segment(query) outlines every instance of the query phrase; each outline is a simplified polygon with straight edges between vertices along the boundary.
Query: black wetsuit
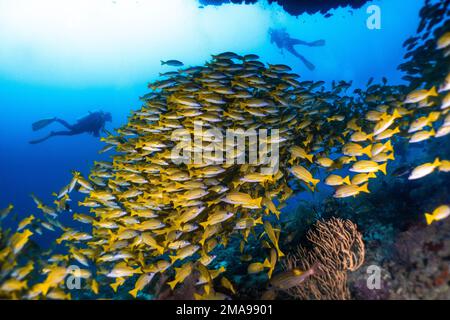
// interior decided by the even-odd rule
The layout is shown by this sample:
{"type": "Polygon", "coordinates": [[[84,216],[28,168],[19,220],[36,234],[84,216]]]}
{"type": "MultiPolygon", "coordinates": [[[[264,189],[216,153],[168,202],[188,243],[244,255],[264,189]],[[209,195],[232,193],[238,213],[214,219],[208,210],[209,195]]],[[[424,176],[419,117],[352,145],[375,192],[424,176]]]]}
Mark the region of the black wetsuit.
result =
{"type": "Polygon", "coordinates": [[[47,136],[41,139],[36,140],[29,142],[32,144],[36,144],[44,141],[52,137],[57,136],[71,136],[86,133],[92,134],[93,136],[98,137],[100,136],[100,132],[105,129],[105,122],[110,120],[105,117],[105,113],[101,112],[94,112],[78,120],[75,124],[71,125],[67,121],[57,118],[52,119],[53,121],[59,123],[68,129],[64,131],[53,131],[47,136]]]}
{"type": "Polygon", "coordinates": [[[89,133],[95,136],[95,137],[99,137],[101,129],[104,129],[105,124],[105,120],[103,119],[102,115],[97,112],[91,113],[87,116],[77,121],[74,125],[70,125],[69,123],[62,119],[56,118],[55,121],[58,122],[68,129],[70,131],[58,131],[50,133],[54,136],[70,136],[79,134],[84,133],[89,133]]]}

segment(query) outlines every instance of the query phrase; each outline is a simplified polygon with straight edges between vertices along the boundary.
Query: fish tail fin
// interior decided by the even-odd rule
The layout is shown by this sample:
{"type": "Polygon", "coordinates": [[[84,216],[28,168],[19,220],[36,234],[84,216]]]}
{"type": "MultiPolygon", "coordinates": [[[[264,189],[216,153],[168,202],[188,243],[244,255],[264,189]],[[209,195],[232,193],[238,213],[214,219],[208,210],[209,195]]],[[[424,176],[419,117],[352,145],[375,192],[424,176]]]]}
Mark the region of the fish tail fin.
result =
{"type": "Polygon", "coordinates": [[[156,247],[156,248],[159,254],[163,255],[165,250],[164,247],[160,246],[156,247]]]}
{"type": "Polygon", "coordinates": [[[242,183],[239,181],[233,181],[232,183],[234,188],[236,188],[242,183]]]}
{"type": "Polygon", "coordinates": [[[42,283],[41,286],[41,291],[44,296],[46,296],[50,288],[50,285],[47,283],[42,283]]]}
{"type": "Polygon", "coordinates": [[[429,94],[429,96],[434,96],[434,97],[438,96],[438,92],[437,91],[436,86],[434,86],[430,89],[429,94]]]}
{"type": "Polygon", "coordinates": [[[395,160],[395,156],[393,152],[391,152],[387,158],[387,159],[391,160],[395,160]]]}
{"type": "Polygon", "coordinates": [[[306,187],[307,186],[310,191],[311,189],[311,192],[314,192],[315,190],[315,186],[312,186],[308,183],[306,183],[306,187]]]}
{"type": "Polygon", "coordinates": [[[276,248],[278,255],[279,258],[286,256],[285,255],[280,249],[278,246],[276,248]]]}
{"type": "Polygon", "coordinates": [[[374,172],[370,172],[368,175],[368,178],[376,178],[376,174],[374,172]]]}
{"type": "Polygon", "coordinates": [[[425,216],[427,225],[430,225],[434,220],[434,216],[431,214],[425,213],[425,216]]]}
{"type": "Polygon", "coordinates": [[[273,268],[269,268],[268,273],[268,278],[271,279],[272,274],[274,270],[273,268]]]}
{"type": "Polygon", "coordinates": [[[197,300],[203,300],[203,296],[197,293],[194,293],[194,299],[197,300]]]}
{"type": "Polygon", "coordinates": [[[256,205],[261,208],[262,204],[263,197],[262,199],[262,197],[258,197],[260,198],[257,198],[254,200],[256,205]]]}
{"type": "Polygon", "coordinates": [[[138,289],[136,288],[134,289],[129,291],[129,294],[133,296],[135,298],[137,297],[138,289]]]}
{"type": "Polygon", "coordinates": [[[120,287],[120,282],[116,282],[118,283],[114,283],[110,285],[114,292],[117,292],[119,285],[120,287]]]}
{"type": "Polygon", "coordinates": [[[385,176],[387,173],[387,163],[382,163],[384,164],[379,165],[379,170],[383,172],[385,176]]]}
{"type": "Polygon", "coordinates": [[[436,132],[433,127],[430,131],[430,136],[435,136],[436,134],[436,132]]]}
{"type": "Polygon", "coordinates": [[[172,290],[174,289],[178,282],[176,279],[174,280],[166,283],[169,285],[172,290]]]}
{"type": "Polygon", "coordinates": [[[312,179],[312,181],[311,181],[314,187],[315,189],[316,187],[316,186],[320,181],[320,179],[312,179]]]}
{"type": "Polygon", "coordinates": [[[369,145],[367,146],[364,148],[363,148],[361,152],[369,157],[372,157],[372,152],[371,154],[372,146],[373,145],[369,145]]]}
{"type": "Polygon", "coordinates": [[[385,147],[387,151],[391,151],[392,153],[393,149],[393,148],[391,140],[389,140],[385,143],[384,147],[385,147]]]}
{"type": "Polygon", "coordinates": [[[342,180],[344,184],[350,185],[351,184],[350,177],[351,176],[348,176],[346,177],[342,180]]]}
{"type": "Polygon", "coordinates": [[[261,216],[255,220],[255,224],[263,224],[262,217],[261,216]]]}
{"type": "Polygon", "coordinates": [[[313,155],[311,154],[307,155],[305,155],[305,156],[308,161],[312,163],[313,161],[313,155]]]}
{"type": "Polygon", "coordinates": [[[266,258],[263,263],[263,266],[266,268],[271,268],[271,265],[268,259],[266,258]]]}
{"type": "Polygon", "coordinates": [[[433,163],[434,166],[437,167],[441,165],[441,162],[439,158],[436,158],[434,162],[433,163]]]}
{"type": "Polygon", "coordinates": [[[205,228],[209,225],[208,221],[206,221],[199,224],[204,228],[202,229],[207,229],[205,228]]]}
{"type": "Polygon", "coordinates": [[[430,116],[428,117],[431,122],[435,122],[436,121],[440,118],[441,114],[440,112],[432,112],[428,115],[430,116]]]}
{"type": "Polygon", "coordinates": [[[370,193],[369,189],[368,188],[368,183],[366,183],[360,187],[359,190],[361,192],[370,193]]]}
{"type": "Polygon", "coordinates": [[[401,116],[398,111],[397,108],[395,108],[393,113],[392,116],[394,118],[401,118],[401,116]]]}
{"type": "Polygon", "coordinates": [[[161,60],[160,59],[161,65],[165,65],[167,63],[165,61],[161,60]]]}

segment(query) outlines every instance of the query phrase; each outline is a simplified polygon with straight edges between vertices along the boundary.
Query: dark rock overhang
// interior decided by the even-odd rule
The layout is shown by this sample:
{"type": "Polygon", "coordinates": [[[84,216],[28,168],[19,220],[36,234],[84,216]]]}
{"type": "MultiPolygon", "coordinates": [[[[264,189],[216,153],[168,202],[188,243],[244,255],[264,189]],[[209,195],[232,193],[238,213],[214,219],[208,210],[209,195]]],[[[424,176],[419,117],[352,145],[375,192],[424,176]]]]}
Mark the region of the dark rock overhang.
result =
{"type": "MultiPolygon", "coordinates": [[[[313,14],[318,12],[325,14],[332,9],[342,7],[349,7],[353,9],[357,9],[362,7],[365,3],[371,2],[371,0],[325,0],[321,1],[315,0],[268,0],[269,4],[273,3],[277,3],[282,6],[285,11],[292,15],[297,16],[304,13],[313,14]]],[[[224,4],[230,3],[239,4],[253,4],[261,0],[199,0],[200,4],[204,6],[209,5],[213,5],[218,6],[224,4]]]]}

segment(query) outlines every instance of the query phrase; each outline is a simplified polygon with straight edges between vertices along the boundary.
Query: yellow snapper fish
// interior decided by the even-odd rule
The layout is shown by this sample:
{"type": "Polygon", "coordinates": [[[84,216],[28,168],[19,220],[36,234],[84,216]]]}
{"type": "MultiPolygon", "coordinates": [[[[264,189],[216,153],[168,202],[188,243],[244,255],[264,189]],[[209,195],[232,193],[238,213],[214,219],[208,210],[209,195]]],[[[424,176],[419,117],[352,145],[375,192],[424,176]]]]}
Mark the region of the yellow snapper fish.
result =
{"type": "Polygon", "coordinates": [[[444,137],[445,136],[449,134],[450,134],[450,125],[442,125],[437,131],[435,135],[436,138],[444,137]]]}
{"type": "Polygon", "coordinates": [[[349,169],[351,172],[364,173],[375,173],[379,171],[383,172],[385,175],[387,174],[386,169],[387,163],[379,164],[377,162],[368,160],[361,160],[351,165],[353,166],[349,169]]]}
{"type": "Polygon", "coordinates": [[[7,279],[0,287],[0,291],[9,292],[20,291],[28,288],[27,281],[22,281],[15,279],[7,279]]]}
{"type": "Polygon", "coordinates": [[[192,262],[188,262],[179,268],[175,268],[175,274],[176,272],[175,278],[174,280],[167,283],[170,287],[173,290],[177,284],[184,281],[191,273],[193,269],[193,264],[192,262]]]}
{"type": "Polygon", "coordinates": [[[430,174],[437,168],[441,165],[439,158],[436,158],[434,162],[430,163],[426,163],[418,166],[419,167],[414,168],[408,178],[410,180],[414,180],[422,178],[430,174]]]}
{"type": "Polygon", "coordinates": [[[261,208],[262,197],[257,198],[253,198],[248,194],[240,192],[229,192],[222,200],[222,201],[237,206],[241,206],[245,208],[252,209],[257,209],[261,208]]]}
{"type": "Polygon", "coordinates": [[[373,137],[379,135],[386,130],[393,124],[396,119],[401,118],[401,116],[397,111],[397,109],[395,109],[392,115],[387,115],[389,114],[384,115],[380,121],[375,125],[373,133],[373,137]]]}
{"type": "Polygon", "coordinates": [[[439,221],[445,219],[450,216],[450,207],[447,205],[442,205],[438,207],[431,213],[425,213],[425,216],[427,224],[429,225],[435,221],[439,221]]]}
{"type": "Polygon", "coordinates": [[[262,272],[265,268],[271,268],[271,265],[267,258],[263,263],[257,262],[253,263],[248,266],[248,273],[250,274],[254,274],[262,272]]]}
{"type": "Polygon", "coordinates": [[[372,146],[373,145],[368,145],[365,147],[363,147],[359,144],[350,142],[350,143],[345,144],[342,148],[342,152],[344,155],[351,156],[359,156],[366,155],[371,158],[372,152],[371,154],[372,146]]]}
{"type": "Polygon", "coordinates": [[[351,182],[352,185],[359,185],[367,182],[371,178],[376,178],[376,174],[372,172],[370,173],[361,173],[356,175],[352,177],[351,182]]]}
{"type": "Polygon", "coordinates": [[[34,220],[34,216],[32,215],[24,219],[20,222],[18,226],[17,231],[21,231],[26,227],[30,225],[33,221],[34,220]]]}
{"type": "Polygon", "coordinates": [[[395,160],[395,158],[394,153],[380,153],[375,156],[372,157],[371,160],[372,161],[379,163],[385,162],[389,160],[395,160]]]}
{"type": "Polygon", "coordinates": [[[421,102],[429,97],[434,97],[438,96],[438,94],[436,90],[436,87],[432,87],[432,88],[428,90],[424,89],[419,89],[412,92],[408,94],[404,102],[404,103],[409,104],[421,102]]]}
{"type": "Polygon", "coordinates": [[[16,255],[22,250],[29,240],[29,239],[33,234],[34,233],[27,229],[22,232],[18,232],[14,234],[11,238],[11,243],[10,243],[13,253],[16,255]]]}
{"type": "Polygon", "coordinates": [[[47,296],[46,297],[50,299],[57,300],[71,300],[71,294],[69,293],[67,293],[63,290],[59,288],[55,288],[48,292],[47,296]]]}
{"type": "Polygon", "coordinates": [[[176,262],[178,260],[182,260],[193,255],[194,254],[200,249],[200,246],[196,245],[189,245],[177,251],[175,256],[170,256],[171,262],[172,263],[176,262]]]}
{"type": "Polygon", "coordinates": [[[374,137],[376,141],[381,141],[387,139],[388,139],[399,133],[400,133],[400,129],[398,127],[394,129],[387,129],[382,132],[374,137]]]}
{"type": "MultiPolygon", "coordinates": [[[[368,191],[368,182],[379,171],[386,173],[386,161],[394,159],[393,141],[399,141],[407,130],[416,142],[446,134],[450,119],[450,75],[439,85],[441,96],[437,97],[436,88],[414,91],[407,96],[401,87],[374,86],[378,92],[355,91],[355,97],[342,96],[351,84],[340,82],[327,92],[323,82],[300,82],[287,65],[271,65],[267,68],[252,55],[240,56],[233,53],[222,53],[203,66],[177,70],[150,84],[153,91],[142,97],[142,107],[130,115],[128,123],[117,131],[117,136],[109,133],[102,140],[108,145],[100,152],[115,149],[110,161],[95,162],[87,180],[78,172],[73,172],[72,181],[58,193],[54,193],[56,207],[46,205],[34,196],[35,203],[44,214],[44,220],[29,217],[19,222],[18,231],[0,233],[6,248],[0,250],[2,274],[18,281],[23,281],[38,272],[33,265],[21,261],[32,231],[36,233],[62,230],[62,235],[55,241],[68,249],[65,254],[45,253],[34,263],[42,269],[43,282],[5,294],[7,298],[70,298],[61,287],[67,275],[75,275],[74,271],[67,271],[67,265],[72,262],[85,266],[79,273],[94,294],[103,294],[89,267],[95,262],[97,275],[112,279],[107,282],[115,292],[129,279],[136,281],[129,292],[134,297],[149,284],[154,274],[162,273],[162,280],[176,271],[168,285],[173,289],[197,270],[200,274],[198,299],[228,298],[213,289],[214,279],[224,272],[224,268],[207,269],[216,257],[212,251],[219,246],[226,247],[233,235],[240,238],[240,259],[248,264],[248,273],[258,273],[266,270],[270,280],[282,254],[279,247],[279,221],[270,217],[278,214],[294,191],[289,186],[291,180],[301,179],[312,190],[319,181],[311,173],[320,166],[328,170],[325,183],[335,187],[334,198],[344,198],[368,191]],[[262,138],[261,142],[280,145],[279,170],[273,174],[262,174],[260,165],[223,163],[223,152],[233,161],[246,156],[246,151],[235,150],[235,141],[221,144],[215,154],[213,127],[221,130],[240,127],[256,130],[260,128],[279,129],[278,139],[262,138]],[[88,212],[73,215],[73,219],[89,226],[67,228],[60,223],[58,214],[68,210],[67,202],[72,191],[77,191],[83,197],[79,203],[88,212]],[[250,233],[270,256],[256,263],[248,253],[250,233]],[[184,163],[192,152],[205,151],[200,162],[184,163]],[[345,169],[346,164],[356,173],[352,178],[338,175],[334,169],[345,169]],[[176,156],[171,150],[175,140],[186,148],[176,156]],[[199,120],[205,128],[196,139],[194,134],[199,120]],[[360,116],[352,115],[356,108],[361,108],[360,116]],[[341,156],[335,160],[334,154],[341,156]]],[[[302,284],[315,271],[292,269],[275,276],[270,283],[274,292],[302,284]]],[[[449,172],[449,164],[443,160],[414,170],[412,177],[424,176],[437,169],[442,172],[449,172]]],[[[221,284],[225,290],[235,294],[236,288],[227,278],[221,277],[221,284]]],[[[446,215],[447,210],[437,209],[431,215],[435,221],[446,215]]],[[[12,208],[0,211],[0,220],[7,216],[12,208]]],[[[248,146],[253,147],[259,143],[250,136],[248,146]]],[[[11,288],[20,288],[24,284],[10,282],[11,288]]]]}
{"type": "Polygon", "coordinates": [[[313,178],[312,174],[305,168],[301,166],[295,166],[291,168],[290,171],[294,176],[308,184],[311,183],[315,189],[316,185],[320,182],[320,179],[317,179],[313,178]]]}
{"type": "Polygon", "coordinates": [[[0,220],[4,218],[9,215],[10,212],[14,209],[14,205],[10,204],[9,203],[8,207],[4,208],[5,209],[0,210],[0,220]]]}
{"type": "Polygon", "coordinates": [[[350,136],[350,141],[355,142],[363,142],[369,140],[373,141],[373,136],[372,134],[368,134],[362,131],[358,131],[354,133],[350,136]]]}
{"type": "Polygon", "coordinates": [[[450,106],[450,93],[447,93],[443,99],[442,100],[440,108],[442,110],[447,110],[450,106]]]}
{"type": "Polygon", "coordinates": [[[336,198],[344,198],[358,195],[361,192],[369,193],[368,186],[367,182],[366,184],[362,185],[363,186],[353,185],[344,185],[337,187],[335,192],[333,196],[336,198]]]}
{"type": "Polygon", "coordinates": [[[263,183],[267,181],[269,181],[273,179],[273,176],[271,175],[267,175],[259,173],[248,173],[250,174],[246,174],[244,177],[240,178],[240,181],[244,182],[253,183],[263,183]]]}
{"type": "Polygon", "coordinates": [[[307,159],[311,164],[313,161],[313,155],[306,152],[306,150],[301,147],[297,146],[293,146],[290,150],[291,154],[291,158],[290,158],[289,162],[291,165],[293,164],[295,159],[299,158],[303,159],[307,159]]]}
{"type": "Polygon", "coordinates": [[[225,288],[232,292],[234,294],[236,294],[236,291],[233,285],[230,280],[229,281],[226,277],[222,277],[221,280],[221,285],[225,288]]]}
{"type": "Polygon", "coordinates": [[[447,48],[449,45],[450,47],[450,32],[447,32],[439,38],[437,44],[437,49],[442,49],[440,50],[447,48]]]}
{"type": "Polygon", "coordinates": [[[335,174],[330,174],[325,180],[325,184],[329,186],[339,186],[345,184],[349,185],[351,184],[350,177],[348,176],[344,178],[340,176],[335,174]]]}
{"type": "Polygon", "coordinates": [[[270,223],[271,222],[265,221],[264,224],[264,228],[265,232],[268,236],[270,240],[274,246],[277,252],[278,256],[279,257],[283,257],[284,255],[283,251],[282,253],[279,247],[279,230],[278,232],[278,236],[270,223]]]}
{"type": "Polygon", "coordinates": [[[121,262],[117,264],[114,267],[106,276],[112,278],[124,278],[132,276],[135,274],[139,274],[142,273],[141,267],[136,269],[127,265],[125,262],[121,262]]]}
{"type": "Polygon", "coordinates": [[[12,274],[12,276],[16,278],[18,280],[22,280],[30,274],[34,269],[34,263],[35,262],[31,261],[26,264],[26,265],[15,270],[12,274]]]}
{"type": "Polygon", "coordinates": [[[436,135],[436,133],[434,129],[429,130],[431,131],[419,131],[414,133],[409,140],[409,143],[416,143],[421,142],[427,140],[432,137],[436,135]]]}
{"type": "Polygon", "coordinates": [[[421,130],[425,127],[427,126],[431,126],[433,122],[437,121],[441,113],[437,112],[432,112],[427,115],[429,116],[423,116],[416,119],[410,124],[408,131],[408,133],[414,133],[421,130]]]}
{"type": "Polygon", "coordinates": [[[233,217],[234,213],[225,211],[218,211],[211,214],[210,214],[207,221],[200,223],[201,227],[202,226],[205,230],[207,226],[216,224],[227,220],[233,217]]]}
{"type": "Polygon", "coordinates": [[[316,273],[315,269],[318,267],[314,266],[308,270],[304,271],[297,268],[292,269],[281,273],[276,275],[270,280],[270,284],[274,289],[279,290],[286,290],[297,287],[310,277],[316,273]]]}
{"type": "Polygon", "coordinates": [[[255,226],[258,224],[263,224],[262,219],[262,217],[257,218],[259,219],[255,219],[248,217],[250,218],[243,218],[237,221],[235,226],[234,229],[241,230],[247,229],[255,226]]]}
{"type": "Polygon", "coordinates": [[[65,278],[68,274],[68,270],[64,267],[60,266],[53,266],[49,268],[47,276],[45,280],[41,285],[42,294],[45,296],[50,288],[54,288],[56,287],[63,282],[65,278]]]}
{"type": "Polygon", "coordinates": [[[377,143],[373,145],[372,144],[371,155],[373,157],[383,152],[393,152],[394,150],[390,139],[385,143],[377,143]]]}
{"type": "Polygon", "coordinates": [[[150,273],[148,274],[142,274],[138,279],[136,282],[134,289],[130,290],[129,293],[131,295],[135,298],[137,297],[138,292],[143,290],[152,280],[155,274],[154,273],[150,273]]]}
{"type": "Polygon", "coordinates": [[[316,160],[317,164],[325,168],[329,168],[333,166],[334,162],[332,159],[325,157],[318,157],[316,160]]]}

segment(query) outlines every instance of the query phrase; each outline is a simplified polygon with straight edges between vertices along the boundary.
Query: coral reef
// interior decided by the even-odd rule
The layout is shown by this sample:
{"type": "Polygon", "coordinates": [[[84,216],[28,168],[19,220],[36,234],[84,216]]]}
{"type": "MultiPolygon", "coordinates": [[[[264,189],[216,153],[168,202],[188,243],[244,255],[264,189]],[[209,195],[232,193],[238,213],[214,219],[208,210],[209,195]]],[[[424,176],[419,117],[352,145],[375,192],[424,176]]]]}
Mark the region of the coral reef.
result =
{"type": "Polygon", "coordinates": [[[299,286],[289,290],[287,293],[299,299],[332,300],[338,299],[343,300],[350,299],[350,292],[347,285],[347,272],[356,270],[363,264],[365,251],[364,244],[361,233],[357,230],[357,226],[349,220],[345,220],[337,218],[332,218],[328,220],[317,221],[315,225],[307,234],[307,238],[313,247],[309,250],[301,245],[295,253],[290,255],[284,264],[286,270],[291,270],[297,268],[304,270],[309,270],[312,268],[316,268],[315,274],[299,286]]]}
{"type": "Polygon", "coordinates": [[[450,221],[446,221],[427,227],[423,225],[413,227],[406,231],[399,234],[397,238],[395,248],[391,259],[384,262],[383,267],[390,275],[389,286],[391,289],[390,299],[450,299],[450,276],[449,272],[450,262],[450,221]]]}

